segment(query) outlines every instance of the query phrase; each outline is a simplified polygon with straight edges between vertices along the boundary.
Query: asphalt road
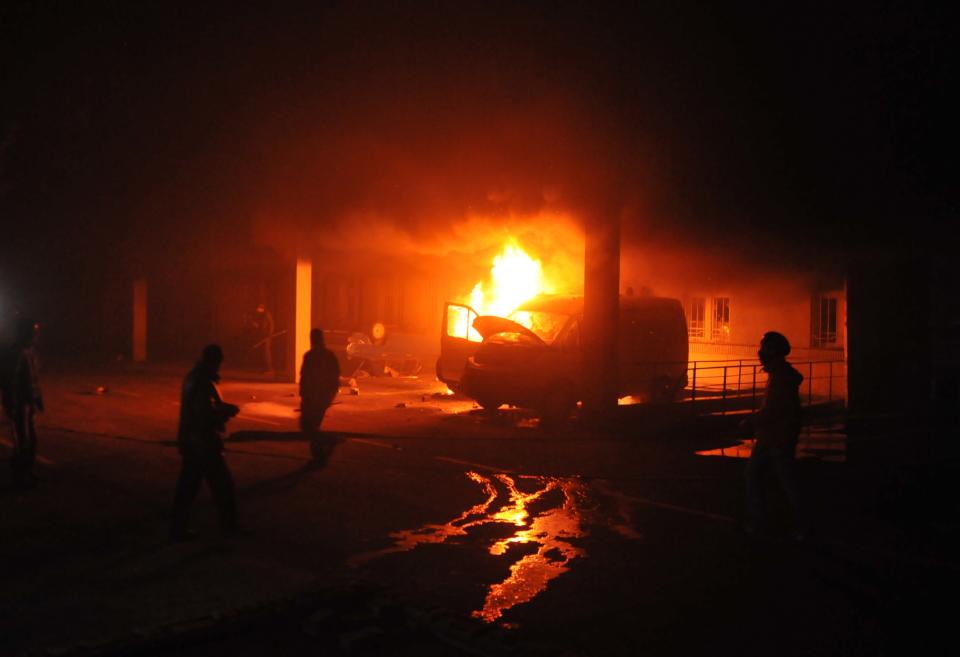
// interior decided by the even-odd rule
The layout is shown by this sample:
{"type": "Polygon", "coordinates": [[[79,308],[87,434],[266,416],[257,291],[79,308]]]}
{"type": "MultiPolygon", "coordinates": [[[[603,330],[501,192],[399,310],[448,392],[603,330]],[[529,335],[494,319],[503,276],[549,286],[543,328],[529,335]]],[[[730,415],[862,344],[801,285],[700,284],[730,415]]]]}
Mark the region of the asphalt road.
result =
{"type": "Polygon", "coordinates": [[[950,598],[960,581],[951,516],[910,524],[901,486],[891,486],[888,472],[866,471],[838,458],[803,460],[800,473],[818,524],[806,543],[791,543],[775,531],[764,539],[747,539],[736,530],[743,459],[702,453],[745,454],[728,435],[649,417],[631,415],[614,428],[590,429],[580,424],[549,432],[515,408],[487,415],[428,378],[360,380],[360,395],[343,394],[328,415],[326,442],[313,446],[295,431],[298,401],[292,384],[241,382],[227,374],[221,392],[242,408],[227,441],[227,458],[236,480],[242,521],[253,533],[226,541],[217,536],[214,508],[205,490],[193,510],[199,540],[177,545],[165,540],[169,507],[179,462],[174,445],[179,373],[150,372],[49,374],[44,380],[48,412],[41,420],[40,486],[27,491],[0,489],[2,599],[0,603],[0,654],[284,654],[311,650],[325,654],[832,655],[947,654],[952,631],[950,598]]]}

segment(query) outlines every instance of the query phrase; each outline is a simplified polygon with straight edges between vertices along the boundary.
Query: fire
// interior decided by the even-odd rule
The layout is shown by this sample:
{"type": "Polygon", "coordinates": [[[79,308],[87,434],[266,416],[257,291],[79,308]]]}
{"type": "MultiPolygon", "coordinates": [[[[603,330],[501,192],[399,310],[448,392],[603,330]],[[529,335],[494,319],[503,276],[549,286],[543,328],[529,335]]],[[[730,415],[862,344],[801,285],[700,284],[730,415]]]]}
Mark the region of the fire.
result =
{"type": "Polygon", "coordinates": [[[516,237],[508,237],[501,250],[493,259],[489,275],[483,280],[475,284],[471,292],[458,298],[459,305],[449,305],[446,330],[447,334],[475,342],[482,342],[482,337],[472,326],[475,316],[489,316],[510,317],[513,321],[532,329],[533,318],[527,313],[515,312],[519,307],[532,298],[541,294],[554,294],[561,290],[567,293],[576,293],[578,276],[582,285],[582,261],[572,253],[582,254],[582,244],[577,248],[577,237],[564,234],[568,239],[561,240],[561,247],[544,247],[547,254],[547,264],[527,252],[516,237]]]}
{"type": "Polygon", "coordinates": [[[544,279],[542,262],[528,255],[514,238],[510,238],[501,252],[494,258],[488,285],[481,281],[474,286],[470,296],[470,305],[481,315],[507,316],[525,301],[537,295],[548,291],[544,279]]]}

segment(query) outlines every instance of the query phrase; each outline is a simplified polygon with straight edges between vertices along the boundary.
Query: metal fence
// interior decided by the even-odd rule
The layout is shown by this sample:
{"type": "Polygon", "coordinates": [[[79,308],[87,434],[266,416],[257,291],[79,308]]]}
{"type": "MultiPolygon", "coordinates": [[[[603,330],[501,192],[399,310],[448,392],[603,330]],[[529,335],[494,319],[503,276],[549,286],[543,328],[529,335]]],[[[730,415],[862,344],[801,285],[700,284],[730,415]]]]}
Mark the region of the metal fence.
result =
{"type": "MultiPolygon", "coordinates": [[[[757,360],[737,360],[721,361],[711,360],[707,361],[692,361],[688,363],[687,384],[682,394],[682,401],[689,403],[694,413],[710,413],[747,412],[756,410],[761,403],[768,377],[757,360]]],[[[845,361],[830,360],[790,362],[804,377],[801,387],[801,400],[804,405],[831,403],[845,404],[847,395],[847,366],[845,361]]]]}

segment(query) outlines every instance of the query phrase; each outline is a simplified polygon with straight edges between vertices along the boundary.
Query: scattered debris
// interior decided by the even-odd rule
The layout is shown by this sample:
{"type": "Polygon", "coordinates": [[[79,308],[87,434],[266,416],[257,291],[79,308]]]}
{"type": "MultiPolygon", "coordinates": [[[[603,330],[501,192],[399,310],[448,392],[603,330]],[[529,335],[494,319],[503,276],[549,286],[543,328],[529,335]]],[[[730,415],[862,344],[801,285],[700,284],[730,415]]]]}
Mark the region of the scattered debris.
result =
{"type": "Polygon", "coordinates": [[[339,379],[339,387],[349,387],[349,395],[355,396],[359,395],[359,389],[357,381],[354,376],[341,376],[339,379]]]}

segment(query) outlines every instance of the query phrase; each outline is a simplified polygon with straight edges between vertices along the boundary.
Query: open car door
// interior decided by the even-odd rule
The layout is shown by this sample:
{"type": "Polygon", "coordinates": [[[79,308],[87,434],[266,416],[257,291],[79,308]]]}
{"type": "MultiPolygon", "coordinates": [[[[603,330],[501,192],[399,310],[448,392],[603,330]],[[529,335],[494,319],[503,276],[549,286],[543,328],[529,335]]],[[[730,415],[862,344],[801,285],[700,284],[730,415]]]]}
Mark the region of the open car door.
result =
{"type": "Polygon", "coordinates": [[[446,302],[441,326],[440,357],[437,363],[437,377],[455,391],[458,387],[467,359],[475,353],[483,339],[473,327],[473,323],[478,315],[474,309],[466,305],[446,302]]]}

